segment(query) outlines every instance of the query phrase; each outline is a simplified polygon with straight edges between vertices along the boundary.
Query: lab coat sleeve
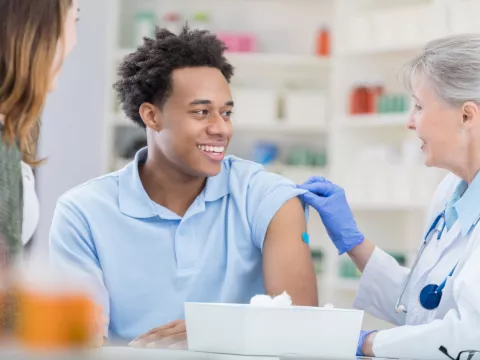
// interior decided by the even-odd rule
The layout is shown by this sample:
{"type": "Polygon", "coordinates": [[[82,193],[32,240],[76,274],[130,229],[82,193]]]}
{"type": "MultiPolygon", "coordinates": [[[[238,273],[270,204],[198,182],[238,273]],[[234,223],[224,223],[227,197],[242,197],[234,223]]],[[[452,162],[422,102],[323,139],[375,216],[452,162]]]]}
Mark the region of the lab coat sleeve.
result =
{"type": "MultiPolygon", "coordinates": [[[[101,306],[106,318],[109,319],[109,296],[103,280],[103,273],[93,240],[87,223],[80,210],[76,207],[74,202],[60,199],[55,210],[50,232],[49,246],[50,254],[50,265],[52,269],[75,282],[81,288],[86,290],[88,294],[97,305],[101,306]]],[[[107,319],[106,332],[108,334],[108,321],[107,319]]]]}
{"type": "MultiPolygon", "coordinates": [[[[406,314],[395,312],[395,306],[409,272],[407,268],[400,266],[394,258],[376,246],[364,270],[361,278],[359,288],[353,306],[358,309],[366,311],[379,318],[397,325],[404,325],[406,320],[406,314]]],[[[403,296],[406,300],[407,295],[403,296]]]]}
{"type": "Polygon", "coordinates": [[[447,349],[451,356],[456,357],[459,352],[465,350],[480,350],[480,288],[479,284],[480,274],[480,246],[477,245],[467,261],[453,284],[453,294],[457,307],[448,311],[444,318],[435,320],[427,324],[414,326],[405,326],[378,332],[373,345],[373,350],[376,357],[410,358],[423,359],[439,359],[444,357],[438,349],[441,345],[447,349]]]}

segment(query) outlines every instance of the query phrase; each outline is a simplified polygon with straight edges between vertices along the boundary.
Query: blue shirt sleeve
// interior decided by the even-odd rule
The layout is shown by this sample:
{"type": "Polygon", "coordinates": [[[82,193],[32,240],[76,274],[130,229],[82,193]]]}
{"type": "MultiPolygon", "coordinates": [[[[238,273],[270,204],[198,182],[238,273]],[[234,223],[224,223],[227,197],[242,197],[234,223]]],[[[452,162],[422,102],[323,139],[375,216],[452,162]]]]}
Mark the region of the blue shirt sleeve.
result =
{"type": "MultiPolygon", "coordinates": [[[[253,175],[250,181],[247,197],[247,214],[252,230],[254,245],[263,251],[263,245],[268,227],[275,214],[287,201],[306,192],[306,191],[296,188],[293,182],[277,174],[268,172],[264,170],[260,170],[253,175]]],[[[308,219],[308,206],[304,205],[306,221],[308,219]]],[[[302,240],[300,233],[299,240],[302,240]]]]}
{"type": "MultiPolygon", "coordinates": [[[[56,207],[51,227],[49,243],[50,257],[50,265],[53,269],[70,278],[85,289],[97,305],[101,306],[105,316],[109,320],[109,299],[107,290],[104,283],[102,270],[91,235],[89,228],[79,209],[73,204],[67,200],[60,199],[56,207]]],[[[106,326],[106,332],[108,335],[108,323],[106,326]]]]}

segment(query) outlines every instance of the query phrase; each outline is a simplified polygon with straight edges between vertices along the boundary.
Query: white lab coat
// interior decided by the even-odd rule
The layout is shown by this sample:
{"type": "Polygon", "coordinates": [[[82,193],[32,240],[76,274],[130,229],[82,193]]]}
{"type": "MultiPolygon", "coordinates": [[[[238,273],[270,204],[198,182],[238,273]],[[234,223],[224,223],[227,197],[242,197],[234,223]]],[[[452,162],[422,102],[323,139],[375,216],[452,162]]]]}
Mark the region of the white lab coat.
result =
{"type": "MultiPolygon", "coordinates": [[[[454,358],[462,350],[480,350],[480,225],[476,226],[466,237],[461,235],[459,220],[449,231],[445,230],[439,242],[434,236],[427,246],[410,280],[409,285],[403,297],[402,304],[406,306],[408,313],[396,313],[395,306],[410,269],[402,267],[389,255],[378,248],[375,249],[363,272],[358,292],[353,307],[364,310],[377,317],[400,326],[398,327],[378,332],[373,345],[373,351],[376,357],[412,358],[421,359],[439,359],[446,357],[437,349],[443,345],[454,358]],[[426,284],[440,284],[449,274],[458,261],[458,264],[453,276],[448,278],[439,308],[432,310],[426,310],[419,304],[419,293],[426,284]]],[[[450,173],[437,188],[429,212],[426,229],[430,228],[433,219],[445,208],[445,204],[450,200],[460,180],[450,173]]]]}

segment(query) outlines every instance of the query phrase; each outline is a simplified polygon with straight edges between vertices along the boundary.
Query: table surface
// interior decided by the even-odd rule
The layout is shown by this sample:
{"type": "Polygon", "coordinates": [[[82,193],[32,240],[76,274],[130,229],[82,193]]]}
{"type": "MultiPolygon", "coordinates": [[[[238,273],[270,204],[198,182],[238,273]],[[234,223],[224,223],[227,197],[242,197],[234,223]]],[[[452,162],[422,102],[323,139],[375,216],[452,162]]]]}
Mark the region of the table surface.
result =
{"type": "MultiPolygon", "coordinates": [[[[168,359],[175,360],[333,360],[317,357],[307,357],[303,356],[287,355],[279,357],[245,356],[226,354],[222,354],[206,353],[183,350],[155,349],[137,349],[125,347],[105,347],[96,351],[98,352],[94,358],[96,360],[130,359],[147,360],[153,359],[158,360],[168,359]]],[[[345,360],[372,359],[370,358],[362,358],[343,359],[345,360]]],[[[375,358],[379,360],[381,358],[375,358]]]]}
{"type": "MultiPolygon", "coordinates": [[[[151,359],[161,360],[165,359],[178,360],[334,360],[319,357],[309,356],[286,355],[278,357],[250,356],[245,356],[226,354],[222,354],[206,353],[183,350],[155,349],[136,349],[125,347],[105,347],[96,351],[97,353],[94,358],[95,360],[126,359],[150,360],[151,359]]],[[[362,357],[354,358],[344,360],[358,360],[362,359],[369,360],[374,359],[372,358],[362,357]]],[[[375,360],[385,360],[381,358],[374,358],[375,360]]],[[[403,360],[410,360],[408,359],[400,359],[403,360]]]]}
{"type": "MultiPolygon", "coordinates": [[[[243,356],[227,354],[219,354],[196,352],[185,350],[155,349],[136,349],[123,346],[108,346],[83,353],[28,353],[21,351],[0,351],[0,359],[25,360],[84,360],[160,360],[240,360],[335,360],[318,357],[287,355],[279,357],[243,356]]],[[[369,359],[371,358],[352,358],[343,360],[369,359]]]]}

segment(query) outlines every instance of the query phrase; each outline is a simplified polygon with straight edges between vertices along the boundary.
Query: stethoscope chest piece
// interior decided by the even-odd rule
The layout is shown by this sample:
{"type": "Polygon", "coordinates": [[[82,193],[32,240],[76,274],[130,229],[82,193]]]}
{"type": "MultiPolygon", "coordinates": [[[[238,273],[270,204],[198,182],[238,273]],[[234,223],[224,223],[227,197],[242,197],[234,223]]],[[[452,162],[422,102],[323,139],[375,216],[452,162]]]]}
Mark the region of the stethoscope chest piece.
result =
{"type": "Polygon", "coordinates": [[[423,308],[430,310],[436,309],[439,305],[442,297],[442,291],[437,284],[429,284],[423,288],[420,294],[420,302],[423,308]]]}

